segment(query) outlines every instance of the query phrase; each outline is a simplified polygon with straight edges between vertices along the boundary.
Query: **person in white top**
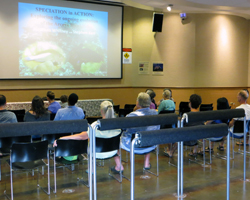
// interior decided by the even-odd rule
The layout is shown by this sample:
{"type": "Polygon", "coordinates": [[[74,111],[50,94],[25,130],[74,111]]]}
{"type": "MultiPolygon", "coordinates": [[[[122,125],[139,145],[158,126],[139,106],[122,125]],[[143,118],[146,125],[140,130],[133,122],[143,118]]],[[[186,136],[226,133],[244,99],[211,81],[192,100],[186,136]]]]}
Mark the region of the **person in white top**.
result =
{"type": "MultiPolygon", "coordinates": [[[[248,92],[246,90],[242,90],[238,93],[237,98],[237,99],[240,104],[241,105],[235,108],[238,109],[243,108],[245,111],[246,120],[250,120],[250,106],[248,103],[247,105],[247,100],[249,96],[248,92]]],[[[242,120],[244,119],[234,118],[229,122],[229,126],[230,128],[233,127],[234,124],[236,120],[242,120]]],[[[245,143],[249,144],[248,140],[248,136],[247,138],[247,142],[245,143]]],[[[247,130],[248,132],[248,127],[247,130]]]]}
{"type": "MultiPolygon", "coordinates": [[[[103,101],[100,106],[101,114],[103,119],[108,118],[115,118],[115,116],[113,106],[111,102],[109,101],[103,101]]],[[[99,138],[111,138],[116,136],[120,134],[121,133],[121,129],[112,129],[114,130],[110,130],[102,131],[96,130],[96,134],[95,136],[99,138]]],[[[67,139],[80,140],[85,140],[89,138],[88,133],[89,135],[89,131],[85,132],[82,132],[78,134],[71,135],[58,138],[60,139],[69,140],[67,139]]],[[[102,159],[109,158],[114,156],[118,153],[117,150],[115,150],[113,151],[101,153],[96,153],[96,158],[98,159],[102,159]]],[[[94,122],[91,124],[92,128],[96,125],[97,122],[94,122]]],[[[56,139],[54,142],[54,146],[57,146],[56,139]]],[[[116,157],[114,161],[119,162],[116,157]]]]}

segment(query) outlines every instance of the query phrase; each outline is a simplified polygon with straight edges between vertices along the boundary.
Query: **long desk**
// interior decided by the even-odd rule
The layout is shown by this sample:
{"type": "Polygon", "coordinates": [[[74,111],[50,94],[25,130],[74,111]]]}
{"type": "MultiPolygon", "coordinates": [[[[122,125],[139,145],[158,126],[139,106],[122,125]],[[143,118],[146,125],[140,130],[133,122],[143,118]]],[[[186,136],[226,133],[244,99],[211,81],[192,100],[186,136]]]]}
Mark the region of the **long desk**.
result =
{"type": "MultiPolygon", "coordinates": [[[[101,116],[100,109],[100,105],[103,101],[107,100],[113,103],[112,99],[89,99],[85,100],[79,100],[76,105],[77,106],[81,108],[85,111],[87,116],[101,116]]],[[[29,111],[31,108],[31,102],[8,102],[7,105],[6,109],[9,110],[16,110],[25,109],[25,111],[29,111]]],[[[44,101],[45,107],[47,108],[49,104],[48,101],[44,101]]]]}

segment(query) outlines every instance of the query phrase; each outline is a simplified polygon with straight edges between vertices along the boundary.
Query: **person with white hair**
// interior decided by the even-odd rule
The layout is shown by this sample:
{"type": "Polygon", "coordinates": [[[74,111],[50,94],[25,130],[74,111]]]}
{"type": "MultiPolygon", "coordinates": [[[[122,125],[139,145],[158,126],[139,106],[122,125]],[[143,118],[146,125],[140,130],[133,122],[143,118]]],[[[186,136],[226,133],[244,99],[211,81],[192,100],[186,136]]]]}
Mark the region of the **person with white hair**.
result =
{"type": "MultiPolygon", "coordinates": [[[[141,92],[138,96],[137,98],[136,105],[138,108],[137,110],[132,112],[125,117],[133,117],[149,115],[156,115],[158,114],[156,110],[152,109],[150,109],[151,98],[150,97],[147,93],[141,92]]],[[[156,130],[160,129],[160,126],[156,125],[158,126],[151,126],[132,128],[128,128],[123,134],[121,138],[121,148],[125,150],[130,152],[130,146],[132,135],[139,131],[147,131],[156,130]]],[[[156,148],[156,146],[150,146],[152,147],[142,148],[135,148],[135,153],[138,154],[146,154],[145,156],[144,169],[148,170],[151,168],[150,159],[150,152],[156,148]]],[[[118,156],[115,157],[116,164],[117,165],[112,168],[113,173],[119,173],[119,169],[123,170],[123,167],[118,156]]]]}
{"type": "MultiPolygon", "coordinates": [[[[248,92],[246,90],[242,90],[238,93],[237,98],[237,100],[240,104],[240,106],[236,107],[236,109],[240,109],[241,108],[245,110],[246,120],[250,120],[250,106],[248,103],[247,105],[247,100],[249,96],[248,92]]],[[[236,119],[232,119],[229,124],[229,127],[232,127],[234,124],[235,120],[238,120],[236,119]]]]}
{"type": "MultiPolygon", "coordinates": [[[[246,120],[249,121],[250,119],[250,106],[248,103],[247,105],[247,100],[249,96],[248,90],[244,89],[240,91],[237,96],[237,99],[240,104],[240,106],[236,107],[236,109],[240,109],[241,108],[245,110],[245,112],[246,120]]],[[[233,132],[233,127],[236,120],[244,120],[241,118],[242,119],[233,118],[229,123],[230,131],[233,132]]],[[[249,145],[248,136],[247,138],[246,145],[249,145]]],[[[241,143],[237,143],[237,145],[242,145],[243,143],[242,141],[241,143]]],[[[248,132],[248,128],[247,126],[246,132],[248,132]]],[[[246,133],[248,134],[250,133],[246,133]]]]}
{"type": "Polygon", "coordinates": [[[158,108],[158,113],[160,113],[162,111],[168,110],[170,111],[175,110],[175,104],[170,98],[171,96],[171,92],[168,90],[164,90],[163,95],[163,99],[164,99],[160,104],[158,108]]]}
{"type": "MultiPolygon", "coordinates": [[[[163,90],[163,94],[165,91],[169,91],[170,92],[170,96],[169,99],[173,101],[174,101],[174,100],[172,96],[172,90],[168,88],[164,88],[163,90]]],[[[157,102],[158,107],[160,104],[164,99],[163,97],[161,100],[157,102]]]]}
{"type": "MultiPolygon", "coordinates": [[[[113,104],[109,101],[103,101],[100,106],[101,115],[103,119],[110,118],[115,118],[114,110],[113,108],[113,104]]],[[[98,138],[111,138],[116,136],[120,134],[121,133],[121,129],[112,129],[114,130],[110,130],[102,131],[96,130],[96,135],[94,135],[98,138]]],[[[89,138],[88,134],[90,133],[86,132],[80,132],[82,133],[66,136],[58,138],[67,140],[69,139],[78,140],[85,140],[89,138]]],[[[112,157],[116,155],[117,154],[117,150],[114,150],[114,151],[102,153],[96,153],[96,158],[99,159],[103,159],[112,157]]],[[[97,121],[96,121],[91,124],[91,125],[93,129],[96,125],[97,121]]],[[[55,139],[54,146],[57,146],[56,141],[55,139]]],[[[75,158],[76,159],[77,159],[76,155],[75,158]]]]}

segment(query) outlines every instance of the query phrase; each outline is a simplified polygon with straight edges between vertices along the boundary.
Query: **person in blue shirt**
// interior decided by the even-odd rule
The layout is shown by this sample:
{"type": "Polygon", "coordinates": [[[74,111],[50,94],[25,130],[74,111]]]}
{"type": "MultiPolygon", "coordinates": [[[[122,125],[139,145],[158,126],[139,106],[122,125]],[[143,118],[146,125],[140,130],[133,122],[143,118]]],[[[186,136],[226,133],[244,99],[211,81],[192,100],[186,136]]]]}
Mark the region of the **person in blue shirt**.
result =
{"type": "Polygon", "coordinates": [[[61,107],[61,105],[57,102],[55,100],[55,95],[52,91],[48,91],[47,94],[47,99],[49,102],[48,111],[51,113],[56,114],[57,112],[61,107]]]}
{"type": "Polygon", "coordinates": [[[17,119],[15,114],[14,113],[7,110],[6,109],[6,97],[4,95],[0,94],[0,123],[13,123],[17,122],[17,119]]]}
{"type": "Polygon", "coordinates": [[[65,120],[71,120],[84,119],[85,117],[85,115],[82,109],[83,108],[76,107],[75,104],[77,103],[78,99],[78,95],[74,93],[73,93],[69,95],[68,100],[68,107],[59,109],[56,114],[54,121],[65,120]]]}
{"type": "MultiPolygon", "coordinates": [[[[152,109],[150,109],[151,98],[150,97],[147,93],[142,92],[137,96],[136,107],[138,108],[136,111],[132,112],[125,117],[133,117],[149,115],[156,115],[158,114],[156,110],[152,109]]],[[[123,133],[121,139],[121,148],[127,151],[130,151],[130,146],[132,135],[139,131],[147,131],[156,130],[160,129],[160,126],[156,125],[158,126],[149,126],[133,128],[129,128],[124,132],[123,133]]],[[[144,169],[148,170],[151,168],[150,159],[150,152],[156,148],[156,146],[149,146],[151,147],[141,148],[135,148],[135,153],[138,154],[145,154],[144,169]]],[[[123,170],[124,169],[121,163],[120,164],[120,160],[119,156],[115,156],[117,157],[114,157],[116,164],[117,165],[113,167],[112,166],[111,171],[115,173],[119,173],[119,170],[123,170]]]]}

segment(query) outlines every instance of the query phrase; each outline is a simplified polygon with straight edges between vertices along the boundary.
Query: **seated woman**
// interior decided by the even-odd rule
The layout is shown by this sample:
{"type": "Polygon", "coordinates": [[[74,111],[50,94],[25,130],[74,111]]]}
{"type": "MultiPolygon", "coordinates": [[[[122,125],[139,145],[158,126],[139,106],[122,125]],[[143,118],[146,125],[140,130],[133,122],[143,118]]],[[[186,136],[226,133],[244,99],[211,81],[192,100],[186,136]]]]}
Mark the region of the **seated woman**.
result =
{"type": "MultiPolygon", "coordinates": [[[[210,142],[211,140],[211,146],[205,150],[208,151],[211,149],[211,151],[213,151],[214,143],[215,142],[221,141],[219,145],[220,146],[216,148],[219,149],[217,150],[224,151],[224,138],[222,137],[212,137],[214,138],[209,138],[210,142]]],[[[217,110],[231,109],[230,108],[228,101],[225,97],[224,97],[217,99],[217,110]]],[[[205,125],[210,124],[216,124],[225,123],[229,123],[229,119],[225,120],[217,120],[209,121],[205,122],[205,125]]]]}
{"type": "Polygon", "coordinates": [[[169,90],[164,90],[163,95],[164,100],[161,102],[158,108],[158,113],[160,113],[162,111],[168,110],[170,111],[175,110],[175,104],[170,98],[171,94],[169,90]]]}
{"type": "MultiPolygon", "coordinates": [[[[114,111],[112,103],[109,101],[103,101],[100,106],[101,114],[101,115],[103,119],[110,118],[115,118],[115,117],[114,111]]],[[[96,137],[99,138],[111,138],[116,136],[120,134],[121,132],[121,130],[119,129],[116,129],[112,130],[102,131],[96,130],[96,137]]],[[[80,132],[82,133],[66,136],[58,138],[67,140],[69,139],[80,140],[85,140],[89,138],[88,134],[90,133],[86,132],[80,132]]],[[[117,150],[114,151],[102,153],[96,153],[96,158],[99,159],[103,159],[112,157],[117,154],[117,150]]],[[[91,123],[92,128],[94,128],[97,122],[98,121],[91,123]]],[[[55,139],[54,146],[57,146],[56,141],[55,139]]]]}
{"type": "MultiPolygon", "coordinates": [[[[28,122],[43,121],[49,121],[50,119],[50,114],[46,109],[44,106],[44,103],[41,97],[37,96],[35,96],[32,101],[31,110],[26,112],[24,118],[24,122],[28,122]]],[[[40,138],[40,136],[38,135],[34,135],[33,134],[32,139],[40,138]]]]}
{"type": "MultiPolygon", "coordinates": [[[[164,87],[163,92],[167,90],[170,92],[170,100],[174,101],[173,97],[172,96],[172,90],[168,88],[165,88],[164,87]]],[[[164,99],[163,97],[161,100],[157,102],[157,106],[161,105],[160,104],[164,99]]]]}
{"type": "MultiPolygon", "coordinates": [[[[150,97],[151,101],[150,105],[150,109],[157,109],[157,106],[154,99],[156,95],[154,91],[152,89],[148,89],[144,92],[147,93],[150,97]]],[[[137,105],[136,105],[133,110],[134,111],[138,110],[139,109],[141,108],[137,107],[137,105]]]]}
{"type": "Polygon", "coordinates": [[[68,106],[68,96],[66,95],[62,95],[60,98],[61,103],[60,101],[61,108],[64,108],[68,106]]]}
{"type": "MultiPolygon", "coordinates": [[[[133,117],[149,115],[157,115],[157,111],[153,109],[150,109],[150,106],[151,100],[149,95],[143,92],[142,92],[138,94],[136,105],[138,108],[136,111],[132,112],[125,117],[133,117]]],[[[121,148],[127,151],[130,151],[130,145],[133,134],[134,134],[139,131],[145,131],[156,130],[160,129],[160,126],[145,126],[147,127],[128,128],[123,134],[121,138],[121,148]]],[[[150,146],[152,147],[142,148],[135,148],[135,154],[146,154],[145,156],[144,169],[148,170],[151,168],[150,161],[150,153],[148,153],[156,148],[156,146],[150,146]]],[[[111,169],[115,173],[119,173],[119,169],[123,170],[123,167],[118,156],[115,157],[116,166],[111,169]]]]}
{"type": "Polygon", "coordinates": [[[156,95],[154,91],[150,89],[147,89],[146,92],[150,97],[151,99],[150,109],[157,109],[157,106],[154,99],[156,95]]]}

